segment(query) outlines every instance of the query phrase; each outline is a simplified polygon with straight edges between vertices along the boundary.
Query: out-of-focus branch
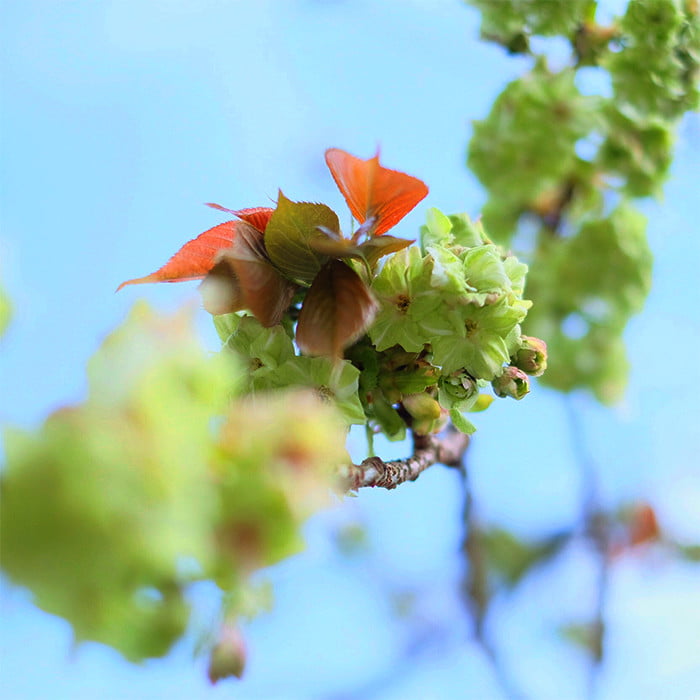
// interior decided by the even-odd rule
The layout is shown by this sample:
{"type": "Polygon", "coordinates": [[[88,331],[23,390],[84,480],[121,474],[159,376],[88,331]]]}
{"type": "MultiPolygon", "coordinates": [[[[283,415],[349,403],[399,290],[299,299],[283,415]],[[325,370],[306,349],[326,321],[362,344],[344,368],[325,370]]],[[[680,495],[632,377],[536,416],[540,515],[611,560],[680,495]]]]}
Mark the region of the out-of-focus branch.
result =
{"type": "Polygon", "coordinates": [[[592,543],[596,560],[596,594],[591,628],[590,656],[591,660],[587,686],[587,697],[593,699],[597,693],[599,671],[604,658],[605,648],[605,610],[608,592],[610,572],[610,524],[600,502],[600,497],[596,465],[588,447],[588,442],[584,434],[579,414],[571,397],[567,395],[565,399],[573,449],[581,478],[581,516],[584,528],[584,534],[592,543]]]}
{"type": "Polygon", "coordinates": [[[496,649],[489,640],[486,626],[491,600],[487,577],[487,567],[482,534],[474,512],[473,496],[465,463],[461,463],[460,468],[463,491],[462,521],[463,531],[461,550],[464,566],[461,584],[461,595],[463,603],[473,623],[473,636],[490,666],[495,679],[505,698],[512,700],[518,700],[524,697],[502,661],[496,649]]]}
{"type": "Polygon", "coordinates": [[[469,436],[458,432],[451,428],[443,436],[429,435],[413,435],[413,453],[410,457],[399,460],[385,461],[378,457],[367,458],[360,464],[350,466],[344,480],[346,489],[353,490],[363,487],[378,487],[392,489],[407,481],[414,481],[426,469],[435,464],[442,464],[449,467],[459,466],[469,443],[469,436]]]}

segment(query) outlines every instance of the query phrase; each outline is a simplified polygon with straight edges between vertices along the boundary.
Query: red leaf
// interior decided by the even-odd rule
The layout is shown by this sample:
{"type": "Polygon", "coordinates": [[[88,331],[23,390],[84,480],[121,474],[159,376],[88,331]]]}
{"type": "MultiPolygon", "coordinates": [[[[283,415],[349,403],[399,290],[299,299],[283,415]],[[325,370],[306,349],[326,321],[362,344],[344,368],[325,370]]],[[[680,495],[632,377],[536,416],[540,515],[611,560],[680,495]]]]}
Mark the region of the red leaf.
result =
{"type": "Polygon", "coordinates": [[[269,207],[261,207],[249,208],[238,210],[232,210],[215,203],[206,203],[206,205],[223,212],[229,213],[251,224],[259,231],[264,232],[274,209],[269,207]]]}
{"type": "Polygon", "coordinates": [[[362,223],[374,217],[374,222],[371,229],[374,235],[380,235],[394,226],[428,194],[428,188],[422,181],[404,173],[386,168],[379,164],[379,154],[367,160],[363,160],[337,148],[327,149],[325,156],[327,164],[336,183],[356,220],[362,223]]]}
{"type": "Polygon", "coordinates": [[[214,266],[219,251],[232,246],[238,227],[242,224],[234,221],[228,221],[206,231],[187,243],[161,268],[147,276],[126,281],[120,284],[117,291],[128,285],[155,282],[177,282],[203,278],[214,266]]]}
{"type": "Polygon", "coordinates": [[[250,309],[264,326],[269,327],[278,324],[291,301],[295,290],[295,285],[281,275],[277,269],[271,264],[264,249],[262,233],[249,224],[243,222],[239,226],[233,246],[220,253],[216,267],[205,280],[206,285],[203,290],[205,306],[211,313],[220,314],[245,308],[250,309]]]}
{"type": "Polygon", "coordinates": [[[296,332],[296,341],[303,353],[311,355],[340,356],[343,349],[349,345],[362,335],[371,323],[376,313],[378,306],[370,291],[358,275],[348,265],[338,260],[331,260],[321,268],[308,291],[300,314],[296,332]]]}
{"type": "Polygon", "coordinates": [[[640,503],[634,510],[632,516],[632,520],[629,526],[629,535],[630,545],[634,546],[659,539],[661,533],[654,509],[647,503],[640,503]]]}

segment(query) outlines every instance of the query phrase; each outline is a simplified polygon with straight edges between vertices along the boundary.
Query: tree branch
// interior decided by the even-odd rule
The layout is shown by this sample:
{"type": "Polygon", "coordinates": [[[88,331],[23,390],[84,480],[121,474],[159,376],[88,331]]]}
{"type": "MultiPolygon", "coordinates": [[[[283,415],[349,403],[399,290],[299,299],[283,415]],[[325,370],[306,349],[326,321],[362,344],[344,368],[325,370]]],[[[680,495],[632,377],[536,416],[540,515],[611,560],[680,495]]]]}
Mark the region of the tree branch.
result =
{"type": "Polygon", "coordinates": [[[469,444],[469,436],[450,428],[445,434],[440,437],[433,435],[413,435],[413,454],[408,458],[386,462],[378,457],[367,458],[360,465],[351,464],[346,475],[344,485],[346,490],[354,490],[364,487],[377,487],[393,489],[402,483],[416,480],[423,471],[433,465],[439,463],[449,467],[458,467],[469,444]]]}
{"type": "Polygon", "coordinates": [[[581,516],[584,526],[584,535],[592,542],[597,572],[594,610],[591,624],[590,661],[587,683],[587,697],[592,699],[597,696],[599,676],[605,653],[605,617],[610,575],[610,524],[602,508],[597,466],[589,450],[589,443],[584,434],[582,422],[571,394],[564,397],[572,444],[581,479],[581,516]]]}

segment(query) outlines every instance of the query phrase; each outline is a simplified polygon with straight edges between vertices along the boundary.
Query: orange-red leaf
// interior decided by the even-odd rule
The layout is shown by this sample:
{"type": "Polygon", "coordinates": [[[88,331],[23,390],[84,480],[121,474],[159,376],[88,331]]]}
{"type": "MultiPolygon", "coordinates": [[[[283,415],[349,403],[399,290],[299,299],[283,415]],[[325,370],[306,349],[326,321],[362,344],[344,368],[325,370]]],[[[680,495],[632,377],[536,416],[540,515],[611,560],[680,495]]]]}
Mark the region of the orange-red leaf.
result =
{"type": "Polygon", "coordinates": [[[229,221],[218,225],[206,231],[184,245],[166,264],[156,271],[144,277],[128,280],[119,285],[117,291],[128,285],[155,282],[177,282],[203,278],[212,268],[215,264],[219,251],[231,246],[236,236],[237,227],[241,225],[239,222],[229,221]]]}
{"type": "Polygon", "coordinates": [[[274,209],[269,207],[259,207],[236,210],[232,210],[215,203],[206,203],[206,205],[223,212],[229,213],[251,224],[259,231],[264,232],[266,228],[274,209]]]}
{"type": "Polygon", "coordinates": [[[327,164],[336,183],[356,220],[362,224],[369,219],[374,218],[371,230],[374,235],[380,235],[394,226],[428,194],[428,188],[421,180],[401,172],[385,168],[379,164],[379,154],[365,161],[338,148],[327,149],[325,156],[327,164]]]}
{"type": "Polygon", "coordinates": [[[331,260],[322,267],[313,282],[306,296],[300,314],[296,332],[297,343],[304,354],[312,355],[340,356],[343,349],[349,345],[362,335],[371,323],[377,311],[378,306],[370,291],[358,275],[344,262],[337,260],[331,260]]]}

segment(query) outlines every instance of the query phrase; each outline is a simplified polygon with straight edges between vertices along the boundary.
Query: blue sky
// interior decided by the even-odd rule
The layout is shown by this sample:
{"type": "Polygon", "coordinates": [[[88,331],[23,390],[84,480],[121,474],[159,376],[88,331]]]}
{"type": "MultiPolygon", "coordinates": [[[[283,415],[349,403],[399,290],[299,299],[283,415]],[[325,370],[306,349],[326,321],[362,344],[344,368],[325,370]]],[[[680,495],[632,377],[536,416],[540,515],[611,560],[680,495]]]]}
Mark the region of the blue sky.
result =
{"type": "MultiPolygon", "coordinates": [[[[85,361],[138,297],[166,310],[197,299],[195,284],[144,286],[113,294],[119,282],[157,269],[182,243],[223,219],[201,204],[210,200],[233,208],[267,205],[281,187],[290,198],[323,201],[342,213],[345,206],[322,162],[325,148],[335,145],[367,158],[380,143],[384,163],[422,178],[432,188],[428,199],[406,218],[397,233],[414,237],[428,207],[477,215],[484,195],[464,164],[470,121],[484,116],[497,93],[527,65],[477,40],[477,14],[456,0],[260,0],[256,2],[211,0],[23,0],[2,8],[2,172],[0,176],[0,272],[15,304],[15,320],[0,350],[0,422],[35,427],[54,407],[83,397],[85,361]]],[[[31,608],[26,592],[0,584],[2,684],[12,698],[332,698],[386,675],[373,698],[399,699],[477,697],[500,698],[487,665],[472,645],[456,607],[460,497],[457,476],[438,467],[395,492],[365,492],[309,525],[309,551],[271,572],[278,601],[275,611],[252,622],[247,631],[252,654],[248,676],[238,687],[225,683],[211,690],[187,647],[177,648],[171,657],[134,668],[98,644],[72,649],[68,624],[31,608]],[[369,560],[344,560],[333,548],[333,532],[355,521],[367,524],[372,544],[369,560]],[[418,630],[392,619],[386,591],[398,589],[415,593],[425,626],[418,630]],[[426,652],[402,663],[401,647],[425,639],[426,652]]],[[[611,412],[579,399],[590,450],[595,455],[606,500],[650,497],[669,532],[686,541],[700,541],[700,482],[695,434],[700,421],[697,397],[699,214],[696,185],[700,130],[697,114],[681,123],[673,170],[662,202],[644,202],[655,259],[654,286],[646,310],[632,321],[626,335],[633,369],[627,398],[611,412]]],[[[658,555],[647,561],[625,560],[615,572],[610,599],[610,661],[604,672],[602,697],[690,698],[700,696],[698,570],[658,555]]],[[[482,415],[469,462],[482,518],[533,536],[576,518],[578,484],[559,396],[538,387],[523,403],[502,401],[482,415]]],[[[558,623],[584,614],[592,574],[586,551],[571,551],[560,565],[538,574],[496,612],[495,624],[507,664],[536,698],[579,697],[585,671],[576,651],[561,644],[553,630],[558,623]]],[[[205,343],[217,347],[207,314],[198,317],[205,343]]],[[[396,457],[407,448],[391,445],[396,457]]]]}

